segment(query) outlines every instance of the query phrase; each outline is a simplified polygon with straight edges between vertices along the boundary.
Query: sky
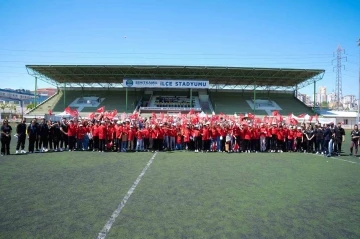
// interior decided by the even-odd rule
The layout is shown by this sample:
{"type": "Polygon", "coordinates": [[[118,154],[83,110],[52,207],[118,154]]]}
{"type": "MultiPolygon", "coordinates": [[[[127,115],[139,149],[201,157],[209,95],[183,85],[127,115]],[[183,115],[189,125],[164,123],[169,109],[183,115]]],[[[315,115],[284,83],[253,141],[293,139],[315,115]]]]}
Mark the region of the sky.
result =
{"type": "MultiPolygon", "coordinates": [[[[182,65],[295,68],[323,69],[327,71],[317,86],[326,86],[328,93],[335,90],[335,53],[339,45],[345,50],[342,73],[343,95],[352,94],[358,96],[360,48],[357,44],[360,34],[360,0],[305,0],[299,1],[277,0],[228,1],[224,0],[176,0],[168,1],[134,0],[130,1],[116,0],[64,0],[60,1],[48,0],[29,1],[25,0],[0,0],[0,88],[11,88],[34,89],[34,78],[27,73],[25,64],[42,64],[46,65],[65,64],[87,64],[138,65],[142,64],[161,65],[182,65]]],[[[313,94],[313,84],[300,90],[300,93],[313,94]]],[[[49,87],[47,83],[40,81],[38,87],[49,87]]]]}

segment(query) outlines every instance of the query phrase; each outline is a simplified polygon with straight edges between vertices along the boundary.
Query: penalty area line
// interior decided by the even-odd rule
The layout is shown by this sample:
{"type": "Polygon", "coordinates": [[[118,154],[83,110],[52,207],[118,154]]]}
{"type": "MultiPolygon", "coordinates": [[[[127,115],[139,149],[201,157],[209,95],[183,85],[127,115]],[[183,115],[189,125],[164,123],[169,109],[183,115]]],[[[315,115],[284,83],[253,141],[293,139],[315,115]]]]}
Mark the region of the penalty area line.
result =
{"type": "Polygon", "coordinates": [[[333,157],[328,157],[321,155],[316,155],[319,156],[325,159],[328,158],[335,159],[336,160],[345,162],[355,164],[360,165],[360,163],[358,162],[356,162],[352,161],[339,158],[333,157]]]}
{"type": "Polygon", "coordinates": [[[157,152],[156,151],[143,169],[126,194],[118,206],[104,226],[102,230],[100,232],[97,237],[97,239],[105,239],[111,228],[116,219],[120,214],[121,212],[128,200],[131,196],[139,183],[154,160],[157,154],[157,152]]]}

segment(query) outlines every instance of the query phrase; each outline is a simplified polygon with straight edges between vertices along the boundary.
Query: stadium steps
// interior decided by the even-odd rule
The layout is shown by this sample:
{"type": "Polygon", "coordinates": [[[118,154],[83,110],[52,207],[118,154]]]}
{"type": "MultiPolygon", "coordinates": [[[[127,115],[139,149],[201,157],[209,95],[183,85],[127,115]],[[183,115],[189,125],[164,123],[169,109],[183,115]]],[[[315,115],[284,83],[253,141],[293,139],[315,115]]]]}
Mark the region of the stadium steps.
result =
{"type": "Polygon", "coordinates": [[[38,105],[37,106],[26,113],[28,115],[41,116],[45,116],[43,115],[48,114],[48,110],[50,109],[52,110],[57,103],[58,105],[59,100],[62,98],[63,94],[63,92],[62,91],[58,91],[57,93],[50,97],[49,98],[38,105]]]}
{"type": "MultiPolygon", "coordinates": [[[[247,102],[247,100],[253,100],[254,96],[252,92],[228,92],[222,91],[218,92],[212,91],[214,92],[209,92],[211,101],[213,105],[215,112],[218,113],[222,112],[226,114],[243,113],[250,112],[260,116],[263,115],[267,115],[266,110],[257,110],[254,112],[247,102]]],[[[267,99],[275,102],[281,108],[280,113],[283,115],[287,115],[291,113],[295,115],[304,114],[313,114],[312,110],[296,98],[293,94],[289,93],[257,93],[256,96],[257,99],[267,99]]]]}
{"type": "Polygon", "coordinates": [[[267,115],[266,111],[262,110],[256,110],[254,113],[253,110],[246,101],[251,99],[251,94],[246,94],[235,92],[211,92],[211,100],[213,104],[214,110],[217,114],[221,112],[225,114],[246,113],[250,112],[255,114],[258,115],[267,115]]]}
{"type": "MultiPolygon", "coordinates": [[[[133,112],[137,103],[137,100],[141,98],[141,92],[129,91],[128,94],[128,110],[126,110],[126,92],[121,90],[117,91],[110,90],[86,91],[70,90],[66,92],[66,99],[67,105],[71,104],[75,99],[82,97],[90,96],[94,96],[105,99],[99,104],[101,105],[94,107],[84,107],[80,113],[88,113],[96,111],[96,109],[105,106],[105,110],[111,111],[115,109],[119,112],[133,112]]],[[[64,97],[63,95],[59,102],[53,107],[53,112],[63,112],[64,108],[66,108],[63,103],[64,97]]]]}
{"type": "Polygon", "coordinates": [[[309,115],[314,114],[312,110],[302,102],[292,95],[288,94],[279,94],[275,95],[275,94],[270,96],[271,100],[276,102],[282,110],[279,112],[283,115],[288,115],[292,113],[295,115],[299,115],[304,113],[309,115]]]}

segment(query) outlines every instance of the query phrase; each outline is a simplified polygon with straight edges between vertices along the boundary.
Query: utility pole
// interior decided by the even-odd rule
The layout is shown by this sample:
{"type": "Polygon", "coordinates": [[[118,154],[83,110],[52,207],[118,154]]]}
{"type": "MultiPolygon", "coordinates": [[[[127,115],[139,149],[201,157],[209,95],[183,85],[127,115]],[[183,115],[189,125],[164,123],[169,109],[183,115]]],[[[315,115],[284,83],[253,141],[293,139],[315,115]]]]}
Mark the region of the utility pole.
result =
{"type": "Polygon", "coordinates": [[[342,53],[346,54],[345,53],[344,49],[342,49],[340,45],[339,45],[336,52],[336,59],[335,59],[332,61],[336,60],[336,66],[333,67],[336,69],[336,73],[335,92],[335,97],[336,109],[339,110],[340,110],[341,106],[342,94],[342,68],[344,68],[344,65],[342,65],[342,59],[348,60],[347,59],[346,57],[342,57],[342,53]]]}

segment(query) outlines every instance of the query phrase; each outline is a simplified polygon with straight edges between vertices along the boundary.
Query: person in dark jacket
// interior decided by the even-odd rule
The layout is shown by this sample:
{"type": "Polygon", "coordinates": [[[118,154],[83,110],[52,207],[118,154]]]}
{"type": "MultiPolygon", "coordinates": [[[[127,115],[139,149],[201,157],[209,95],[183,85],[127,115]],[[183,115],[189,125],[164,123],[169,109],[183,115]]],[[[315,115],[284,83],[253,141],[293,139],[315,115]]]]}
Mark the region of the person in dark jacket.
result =
{"type": "Polygon", "coordinates": [[[67,134],[68,130],[68,126],[67,122],[65,118],[63,118],[61,123],[60,126],[61,137],[60,138],[60,151],[67,150],[68,146],[68,138],[67,134]]]}
{"type": "Polygon", "coordinates": [[[35,146],[36,140],[38,137],[38,131],[39,133],[38,127],[36,121],[37,120],[32,120],[31,124],[27,127],[27,132],[29,143],[28,149],[29,153],[34,153],[35,146]]]}
{"type": "Polygon", "coordinates": [[[329,143],[332,137],[332,133],[330,128],[330,124],[327,124],[325,129],[324,132],[324,138],[323,151],[324,155],[328,155],[329,153],[329,143]]]}
{"type": "Polygon", "coordinates": [[[0,130],[1,134],[1,156],[8,155],[10,155],[10,149],[11,137],[12,127],[8,124],[8,120],[6,118],[3,122],[3,125],[2,125],[0,130]]]}
{"type": "Polygon", "coordinates": [[[53,132],[53,137],[54,151],[58,151],[58,152],[60,151],[59,144],[61,135],[60,126],[60,122],[54,122],[56,123],[52,124],[53,132]]]}
{"type": "Polygon", "coordinates": [[[321,125],[317,124],[316,123],[314,132],[315,136],[315,148],[316,154],[319,154],[324,153],[323,151],[324,131],[321,125]]]}
{"type": "Polygon", "coordinates": [[[17,142],[16,150],[16,154],[20,153],[19,152],[20,146],[21,148],[21,153],[25,153],[27,152],[23,149],[25,148],[26,132],[27,128],[26,123],[26,119],[22,119],[21,123],[18,124],[16,130],[16,134],[18,139],[17,142]]]}
{"type": "Polygon", "coordinates": [[[35,121],[36,128],[38,131],[36,135],[35,143],[36,151],[37,153],[39,150],[39,144],[40,138],[40,134],[39,129],[40,131],[40,125],[35,117],[34,121],[35,121]]]}
{"type": "Polygon", "coordinates": [[[49,128],[46,122],[45,123],[45,119],[42,119],[41,124],[39,126],[39,134],[40,138],[39,143],[40,152],[47,152],[48,142],[49,128]]]}
{"type": "Polygon", "coordinates": [[[339,156],[341,154],[342,148],[342,144],[345,140],[345,131],[343,127],[342,129],[342,125],[343,124],[339,123],[338,124],[334,129],[334,135],[335,133],[334,142],[334,149],[335,153],[339,156]]]}

